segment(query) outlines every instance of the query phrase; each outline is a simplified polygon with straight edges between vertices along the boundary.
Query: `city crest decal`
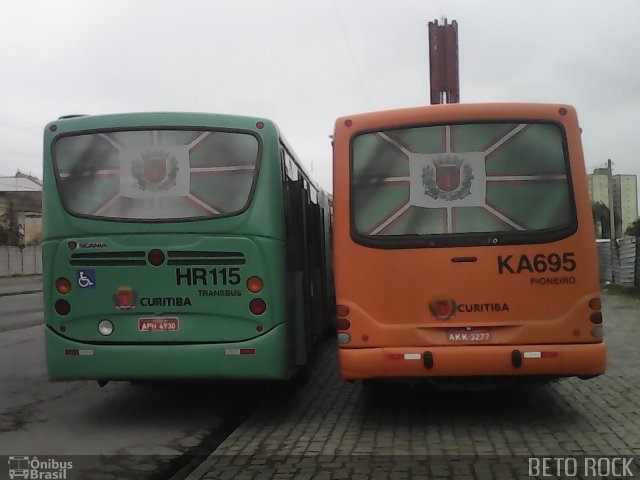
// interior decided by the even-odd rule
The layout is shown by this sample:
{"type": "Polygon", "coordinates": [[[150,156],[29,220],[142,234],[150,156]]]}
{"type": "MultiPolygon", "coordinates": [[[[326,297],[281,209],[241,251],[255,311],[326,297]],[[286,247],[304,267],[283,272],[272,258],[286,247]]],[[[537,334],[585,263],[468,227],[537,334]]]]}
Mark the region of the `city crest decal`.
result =
{"type": "Polygon", "coordinates": [[[176,178],[178,169],[176,157],[168,151],[159,149],[147,151],[142,153],[140,158],[132,162],[132,176],[136,179],[138,186],[141,190],[160,191],[169,189],[176,185],[176,178]]]}
{"type": "Polygon", "coordinates": [[[424,188],[424,193],[434,199],[441,199],[450,201],[463,199],[471,194],[471,186],[474,178],[472,166],[464,163],[463,159],[456,156],[446,156],[433,160],[432,165],[426,165],[422,170],[422,181],[424,188]]]}
{"type": "Polygon", "coordinates": [[[433,154],[425,154],[409,153],[410,181],[409,201],[410,205],[422,208],[484,207],[486,203],[486,172],[485,157],[483,152],[445,152],[433,154]]]}
{"type": "Polygon", "coordinates": [[[128,310],[136,308],[138,299],[137,294],[132,288],[128,287],[120,287],[117,291],[112,297],[114,304],[117,309],[128,310]]]}
{"type": "Polygon", "coordinates": [[[446,296],[437,296],[429,301],[429,309],[433,317],[442,320],[447,320],[452,318],[455,316],[457,309],[457,304],[454,299],[446,296]]]}

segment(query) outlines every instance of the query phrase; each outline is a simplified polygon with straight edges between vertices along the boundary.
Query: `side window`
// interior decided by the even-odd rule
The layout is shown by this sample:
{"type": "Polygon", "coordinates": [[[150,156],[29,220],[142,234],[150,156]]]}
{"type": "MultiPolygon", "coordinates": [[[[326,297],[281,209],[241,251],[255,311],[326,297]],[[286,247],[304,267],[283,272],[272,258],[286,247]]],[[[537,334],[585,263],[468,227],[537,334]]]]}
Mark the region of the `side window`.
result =
{"type": "Polygon", "coordinates": [[[287,267],[294,270],[302,270],[304,267],[304,245],[305,239],[303,202],[302,195],[303,190],[302,183],[298,178],[298,174],[297,167],[288,153],[283,147],[281,151],[283,193],[283,197],[285,213],[285,222],[287,245],[287,267]]]}

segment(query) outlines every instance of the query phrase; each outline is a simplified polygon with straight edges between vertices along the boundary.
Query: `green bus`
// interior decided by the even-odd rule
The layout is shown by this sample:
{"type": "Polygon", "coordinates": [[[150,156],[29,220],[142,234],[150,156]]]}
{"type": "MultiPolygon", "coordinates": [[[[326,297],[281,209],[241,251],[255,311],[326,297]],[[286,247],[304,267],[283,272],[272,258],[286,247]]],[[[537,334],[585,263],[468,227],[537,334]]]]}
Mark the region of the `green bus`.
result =
{"type": "Polygon", "coordinates": [[[44,137],[43,260],[46,360],[51,380],[93,379],[98,381],[191,378],[288,379],[305,369],[319,340],[335,328],[330,246],[331,216],[329,195],[311,179],[274,123],[266,119],[202,113],[133,113],[97,116],[70,115],[46,125],[44,137]]]}

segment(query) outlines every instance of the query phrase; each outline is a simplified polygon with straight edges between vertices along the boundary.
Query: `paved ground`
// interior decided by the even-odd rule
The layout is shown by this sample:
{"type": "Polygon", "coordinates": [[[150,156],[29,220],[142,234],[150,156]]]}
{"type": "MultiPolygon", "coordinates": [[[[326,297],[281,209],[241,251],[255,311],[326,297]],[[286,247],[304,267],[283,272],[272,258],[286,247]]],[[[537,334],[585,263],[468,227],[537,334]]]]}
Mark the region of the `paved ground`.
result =
{"type": "Polygon", "coordinates": [[[31,293],[42,292],[42,275],[34,275],[30,276],[0,277],[0,297],[10,295],[25,293],[31,293]]]}
{"type": "MultiPolygon", "coordinates": [[[[303,389],[283,394],[259,409],[189,476],[189,480],[226,479],[243,480],[269,478],[302,480],[307,479],[429,478],[486,479],[529,478],[529,456],[572,457],[582,466],[586,456],[640,456],[640,358],[637,345],[640,332],[640,301],[626,297],[604,296],[606,337],[610,350],[608,374],[592,380],[567,379],[545,386],[530,386],[490,392],[438,392],[426,387],[391,385],[384,394],[364,392],[360,383],[347,383],[339,378],[335,347],[329,344],[323,348],[315,365],[311,382],[303,389]]],[[[631,467],[636,477],[640,476],[640,464],[636,461],[631,467]]],[[[562,476],[558,478],[582,478],[580,467],[578,477],[562,476]]]]}

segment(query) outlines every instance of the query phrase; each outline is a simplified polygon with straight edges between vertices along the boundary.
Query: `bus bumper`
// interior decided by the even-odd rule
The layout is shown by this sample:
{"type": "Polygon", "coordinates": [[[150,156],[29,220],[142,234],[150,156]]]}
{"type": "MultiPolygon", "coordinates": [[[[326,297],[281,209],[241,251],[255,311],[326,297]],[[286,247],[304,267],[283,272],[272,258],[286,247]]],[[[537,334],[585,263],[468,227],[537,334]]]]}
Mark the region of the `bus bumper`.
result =
{"type": "Polygon", "coordinates": [[[50,380],[126,380],[149,379],[213,378],[226,379],[264,379],[268,380],[287,379],[293,372],[287,368],[286,326],[282,323],[260,337],[241,342],[211,344],[111,345],[100,345],[81,343],[60,336],[45,326],[45,338],[48,372],[50,380]]]}
{"type": "Polygon", "coordinates": [[[480,376],[528,376],[532,375],[589,377],[603,374],[606,369],[606,345],[602,343],[587,344],[541,345],[498,345],[383,348],[340,348],[339,352],[342,375],[346,380],[368,378],[437,377],[480,376]]]}

